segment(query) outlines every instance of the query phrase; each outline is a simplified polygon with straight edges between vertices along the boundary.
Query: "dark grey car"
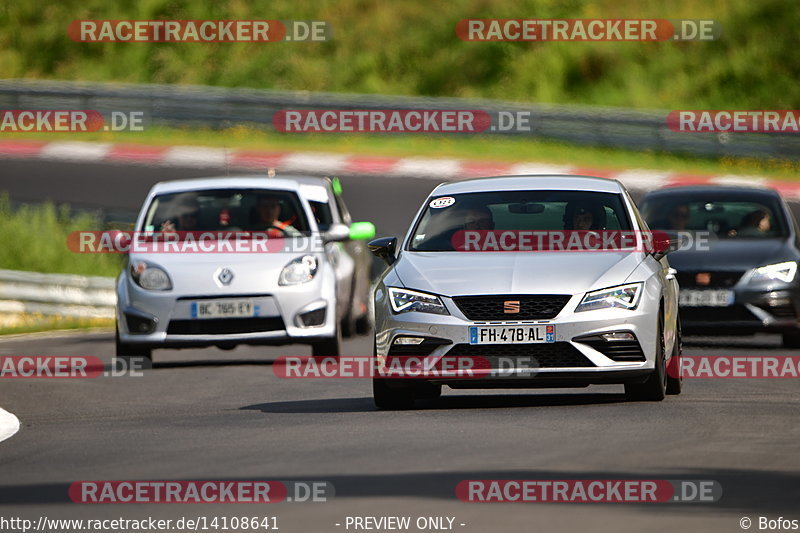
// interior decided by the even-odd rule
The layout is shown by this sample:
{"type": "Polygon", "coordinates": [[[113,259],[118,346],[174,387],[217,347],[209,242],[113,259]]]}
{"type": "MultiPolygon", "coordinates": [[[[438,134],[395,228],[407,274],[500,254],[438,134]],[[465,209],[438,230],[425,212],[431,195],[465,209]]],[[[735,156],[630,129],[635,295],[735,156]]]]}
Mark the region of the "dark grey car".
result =
{"type": "Polygon", "coordinates": [[[684,232],[688,242],[670,255],[670,264],[676,269],[681,291],[679,306],[683,330],[688,333],[719,334],[752,334],[758,332],[781,332],[785,347],[800,347],[800,282],[797,275],[800,248],[797,223],[787,205],[777,191],[765,188],[710,186],[687,186],[664,189],[648,193],[641,201],[641,209],[651,229],[684,232]]]}

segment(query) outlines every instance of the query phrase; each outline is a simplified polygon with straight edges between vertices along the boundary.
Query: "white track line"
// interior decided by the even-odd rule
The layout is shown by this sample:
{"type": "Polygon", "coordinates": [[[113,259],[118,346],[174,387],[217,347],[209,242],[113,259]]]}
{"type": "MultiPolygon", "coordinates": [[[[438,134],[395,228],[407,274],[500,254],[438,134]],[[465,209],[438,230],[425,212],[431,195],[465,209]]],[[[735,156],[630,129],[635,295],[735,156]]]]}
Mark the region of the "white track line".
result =
{"type": "Polygon", "coordinates": [[[5,440],[14,435],[19,430],[20,424],[16,416],[0,408],[0,441],[5,440]]]}

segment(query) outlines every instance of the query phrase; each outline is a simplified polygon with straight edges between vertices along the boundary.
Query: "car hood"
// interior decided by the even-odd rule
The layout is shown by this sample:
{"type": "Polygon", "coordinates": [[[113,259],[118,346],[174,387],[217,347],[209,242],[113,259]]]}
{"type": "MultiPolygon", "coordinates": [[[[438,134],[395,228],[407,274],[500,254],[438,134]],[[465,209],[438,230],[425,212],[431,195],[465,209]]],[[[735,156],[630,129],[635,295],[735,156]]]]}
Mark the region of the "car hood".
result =
{"type": "Polygon", "coordinates": [[[281,253],[149,253],[130,253],[130,262],[144,261],[162,268],[169,274],[175,293],[227,292],[232,293],[248,293],[264,291],[276,287],[281,270],[294,259],[305,254],[281,253]],[[220,283],[218,275],[226,267],[232,274],[232,280],[226,285],[220,283]]]}
{"type": "Polygon", "coordinates": [[[676,251],[668,255],[670,265],[679,271],[683,270],[692,271],[745,271],[755,267],[791,260],[798,260],[798,254],[786,239],[720,239],[706,242],[708,246],[700,250],[691,249],[676,251]]]}
{"type": "Polygon", "coordinates": [[[449,296],[475,294],[515,294],[519,293],[562,294],[576,294],[623,283],[645,256],[639,252],[553,252],[521,253],[403,252],[395,266],[396,274],[407,288],[449,296]]]}

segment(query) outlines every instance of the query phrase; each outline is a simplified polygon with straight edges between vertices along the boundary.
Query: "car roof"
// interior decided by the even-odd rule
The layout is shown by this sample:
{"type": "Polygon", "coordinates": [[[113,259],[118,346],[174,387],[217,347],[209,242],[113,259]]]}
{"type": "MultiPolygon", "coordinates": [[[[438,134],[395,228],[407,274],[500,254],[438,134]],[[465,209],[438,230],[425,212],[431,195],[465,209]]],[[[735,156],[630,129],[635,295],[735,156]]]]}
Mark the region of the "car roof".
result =
{"type": "Polygon", "coordinates": [[[298,191],[301,185],[308,185],[325,186],[328,182],[326,178],[306,176],[295,176],[284,178],[276,178],[264,176],[246,175],[244,176],[223,176],[174,180],[159,182],[153,186],[152,193],[157,194],[216,189],[239,188],[272,189],[298,191]]]}
{"type": "Polygon", "coordinates": [[[727,185],[689,185],[683,186],[669,187],[648,192],[642,199],[645,200],[664,198],[692,195],[719,195],[726,198],[779,198],[780,194],[774,189],[766,187],[727,185]]]}
{"type": "Polygon", "coordinates": [[[553,175],[520,175],[489,177],[469,179],[442,184],[434,190],[433,195],[518,190],[522,189],[539,190],[571,190],[593,192],[621,193],[624,189],[619,181],[610,179],[588,176],[564,175],[551,174],[553,175]]]}

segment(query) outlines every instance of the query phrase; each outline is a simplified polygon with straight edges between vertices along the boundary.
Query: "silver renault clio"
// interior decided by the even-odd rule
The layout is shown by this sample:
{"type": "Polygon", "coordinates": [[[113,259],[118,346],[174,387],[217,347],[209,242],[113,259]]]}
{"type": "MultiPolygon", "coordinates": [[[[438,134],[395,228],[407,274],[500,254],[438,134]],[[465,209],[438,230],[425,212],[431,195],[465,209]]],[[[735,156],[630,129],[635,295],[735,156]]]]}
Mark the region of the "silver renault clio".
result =
{"type": "Polygon", "coordinates": [[[374,399],[378,408],[410,408],[418,398],[437,398],[445,384],[452,388],[585,387],[591,384],[623,384],[630,400],[661,401],[666,394],[679,394],[682,380],[666,370],[668,364],[678,362],[681,346],[677,309],[678,283],[666,257],[669,248],[626,246],[574,250],[543,248],[532,250],[500,246],[465,250],[464,233],[513,237],[525,232],[609,233],[650,234],[627,190],[619,181],[580,176],[512,176],[464,180],[440,185],[427,197],[403,241],[388,237],[371,241],[370,250],[390,265],[377,282],[374,294],[376,368],[386,370],[373,379],[374,399]],[[431,372],[412,372],[402,364],[391,372],[394,361],[410,359],[431,372]],[[451,358],[470,358],[470,365],[455,364],[449,368],[467,371],[448,373],[444,363],[451,358]],[[469,372],[482,367],[489,372],[469,372]]]}

